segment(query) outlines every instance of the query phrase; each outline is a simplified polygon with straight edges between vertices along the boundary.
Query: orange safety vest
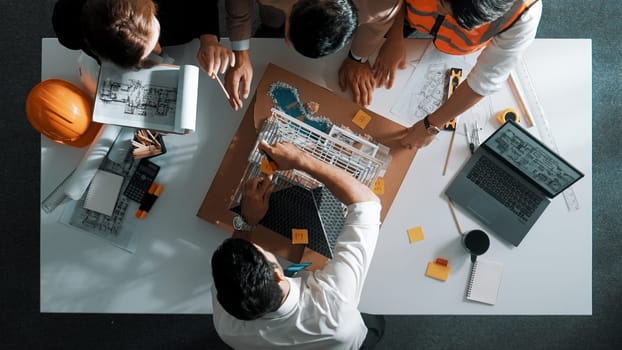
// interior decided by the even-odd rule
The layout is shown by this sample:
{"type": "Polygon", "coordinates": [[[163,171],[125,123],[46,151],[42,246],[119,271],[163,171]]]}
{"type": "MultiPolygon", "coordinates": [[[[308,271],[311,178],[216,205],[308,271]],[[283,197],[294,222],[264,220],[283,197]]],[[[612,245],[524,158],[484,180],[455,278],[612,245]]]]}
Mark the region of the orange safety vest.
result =
{"type": "Polygon", "coordinates": [[[530,0],[516,1],[512,7],[506,14],[495,20],[487,23],[470,31],[462,28],[452,16],[440,16],[438,12],[438,0],[406,0],[407,12],[407,19],[411,27],[421,32],[430,34],[434,37],[433,41],[437,49],[448,54],[459,55],[465,55],[473,52],[485,47],[494,36],[510,28],[528,8],[532,6],[537,0],[530,0]]]}

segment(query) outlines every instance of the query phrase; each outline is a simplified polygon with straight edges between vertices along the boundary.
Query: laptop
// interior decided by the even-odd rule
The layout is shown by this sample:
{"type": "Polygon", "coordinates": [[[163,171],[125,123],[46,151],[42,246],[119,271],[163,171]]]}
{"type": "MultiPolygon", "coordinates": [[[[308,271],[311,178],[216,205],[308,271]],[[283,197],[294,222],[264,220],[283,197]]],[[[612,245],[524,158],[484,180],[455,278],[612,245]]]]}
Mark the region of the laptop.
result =
{"type": "Polygon", "coordinates": [[[517,247],[553,198],[583,177],[582,173],[514,122],[508,121],[491,135],[475,152],[450,183],[445,193],[456,205],[474,216],[493,232],[517,247]]]}
{"type": "MultiPolygon", "coordinates": [[[[283,236],[289,240],[292,239],[292,228],[308,229],[308,248],[328,258],[333,258],[333,251],[338,237],[345,223],[345,214],[343,205],[326,187],[322,186],[312,189],[292,184],[292,185],[277,190],[271,194],[268,211],[264,217],[259,223],[270,230],[283,236]]],[[[230,209],[239,214],[241,210],[239,205],[230,209]]]]}

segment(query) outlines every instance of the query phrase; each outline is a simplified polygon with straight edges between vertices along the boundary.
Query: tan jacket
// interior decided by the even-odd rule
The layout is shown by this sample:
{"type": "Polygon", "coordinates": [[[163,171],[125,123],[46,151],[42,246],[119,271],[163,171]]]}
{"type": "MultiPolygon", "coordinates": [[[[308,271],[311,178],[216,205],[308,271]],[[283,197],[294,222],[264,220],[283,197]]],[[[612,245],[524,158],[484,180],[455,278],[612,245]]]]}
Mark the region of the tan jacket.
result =
{"type": "MultiPolygon", "coordinates": [[[[352,41],[351,50],[355,55],[363,57],[369,57],[377,50],[382,42],[385,35],[391,26],[403,0],[352,0],[358,10],[359,26],[352,41]]],[[[238,41],[250,39],[252,32],[253,0],[225,0],[225,4],[227,12],[227,25],[230,38],[233,41],[238,41]]],[[[256,0],[259,4],[270,6],[280,10],[287,14],[290,10],[292,5],[292,0],[256,0]]]]}

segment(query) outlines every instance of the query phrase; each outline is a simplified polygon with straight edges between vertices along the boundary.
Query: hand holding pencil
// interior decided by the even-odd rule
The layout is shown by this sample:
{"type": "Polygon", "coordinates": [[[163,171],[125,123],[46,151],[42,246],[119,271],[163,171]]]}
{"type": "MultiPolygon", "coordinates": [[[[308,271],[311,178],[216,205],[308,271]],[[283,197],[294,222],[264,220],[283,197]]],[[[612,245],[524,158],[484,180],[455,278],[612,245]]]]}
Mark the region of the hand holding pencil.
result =
{"type": "Polygon", "coordinates": [[[196,57],[199,64],[207,74],[208,76],[212,77],[218,74],[224,74],[227,69],[235,66],[236,58],[233,52],[220,44],[216,36],[214,35],[205,34],[205,35],[200,36],[200,47],[196,57]]]}
{"type": "Polygon", "coordinates": [[[229,68],[235,66],[236,61],[234,53],[230,50],[222,46],[215,35],[206,34],[200,37],[200,41],[201,45],[197,54],[197,59],[200,65],[209,77],[216,80],[228,100],[230,100],[230,96],[219,77],[218,74],[223,74],[229,68]]]}

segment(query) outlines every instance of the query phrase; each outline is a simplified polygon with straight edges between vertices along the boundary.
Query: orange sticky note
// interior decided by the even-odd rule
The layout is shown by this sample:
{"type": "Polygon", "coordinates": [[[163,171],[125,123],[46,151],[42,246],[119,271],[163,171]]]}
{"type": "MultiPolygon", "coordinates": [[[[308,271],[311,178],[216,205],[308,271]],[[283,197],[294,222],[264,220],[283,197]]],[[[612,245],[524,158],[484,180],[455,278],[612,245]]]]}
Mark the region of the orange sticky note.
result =
{"type": "Polygon", "coordinates": [[[385,192],[384,179],[382,178],[378,178],[375,183],[373,188],[373,192],[378,195],[383,195],[385,192]]]}
{"type": "MultiPolygon", "coordinates": [[[[437,261],[432,261],[428,263],[425,275],[432,278],[442,281],[446,281],[448,279],[451,269],[449,264],[445,265],[437,263],[437,261]]],[[[445,259],[439,259],[445,261],[445,259]]]]}
{"type": "Polygon", "coordinates": [[[367,126],[371,119],[371,116],[370,116],[362,110],[359,110],[355,115],[353,119],[352,120],[353,123],[363,129],[367,126]]]}
{"type": "Polygon", "coordinates": [[[292,231],[292,244],[308,244],[308,230],[306,229],[300,229],[292,228],[291,233],[292,231]]]}
{"type": "Polygon", "coordinates": [[[416,226],[418,227],[414,227],[407,230],[408,236],[410,243],[414,243],[420,241],[424,239],[424,234],[421,226],[416,226]]]}
{"type": "Polygon", "coordinates": [[[261,161],[260,172],[264,174],[269,175],[273,174],[275,171],[273,167],[270,163],[267,158],[263,157],[262,157],[261,161]]]}

